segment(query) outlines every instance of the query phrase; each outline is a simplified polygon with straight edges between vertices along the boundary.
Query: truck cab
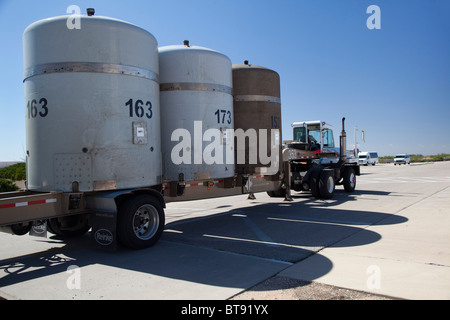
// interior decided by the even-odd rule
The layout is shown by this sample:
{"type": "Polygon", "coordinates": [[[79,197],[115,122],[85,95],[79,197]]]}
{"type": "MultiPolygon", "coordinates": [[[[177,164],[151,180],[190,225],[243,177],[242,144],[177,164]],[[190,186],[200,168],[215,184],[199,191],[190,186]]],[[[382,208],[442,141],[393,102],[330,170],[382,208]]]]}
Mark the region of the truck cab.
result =
{"type": "Polygon", "coordinates": [[[314,121],[295,122],[292,124],[293,130],[293,139],[297,145],[297,149],[302,149],[306,151],[317,152],[339,152],[339,148],[336,149],[333,134],[333,126],[323,121],[318,120],[314,121]]]}

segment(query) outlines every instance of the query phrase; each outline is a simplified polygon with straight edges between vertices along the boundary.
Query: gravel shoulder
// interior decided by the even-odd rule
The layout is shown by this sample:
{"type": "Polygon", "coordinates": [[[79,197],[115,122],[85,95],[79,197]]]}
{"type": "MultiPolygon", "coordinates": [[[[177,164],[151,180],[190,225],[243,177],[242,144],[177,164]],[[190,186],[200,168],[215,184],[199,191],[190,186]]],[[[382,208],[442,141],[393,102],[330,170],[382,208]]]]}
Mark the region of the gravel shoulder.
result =
{"type": "Polygon", "coordinates": [[[266,280],[231,298],[230,300],[397,300],[396,298],[388,297],[359,291],[336,287],[319,283],[293,279],[286,277],[280,277],[276,276],[266,280]]]}

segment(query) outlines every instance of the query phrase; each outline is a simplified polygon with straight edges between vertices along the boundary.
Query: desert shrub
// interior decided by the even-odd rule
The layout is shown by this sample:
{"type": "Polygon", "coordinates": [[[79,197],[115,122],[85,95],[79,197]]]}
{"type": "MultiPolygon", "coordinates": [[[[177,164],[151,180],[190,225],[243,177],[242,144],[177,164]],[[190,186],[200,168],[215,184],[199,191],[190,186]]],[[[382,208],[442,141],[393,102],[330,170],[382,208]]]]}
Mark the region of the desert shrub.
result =
{"type": "Polygon", "coordinates": [[[11,181],[9,180],[0,178],[0,192],[4,192],[15,191],[19,190],[19,187],[11,181]]]}
{"type": "Polygon", "coordinates": [[[15,181],[25,180],[26,178],[26,168],[25,163],[19,163],[0,169],[0,178],[7,179],[9,179],[15,181]]]}

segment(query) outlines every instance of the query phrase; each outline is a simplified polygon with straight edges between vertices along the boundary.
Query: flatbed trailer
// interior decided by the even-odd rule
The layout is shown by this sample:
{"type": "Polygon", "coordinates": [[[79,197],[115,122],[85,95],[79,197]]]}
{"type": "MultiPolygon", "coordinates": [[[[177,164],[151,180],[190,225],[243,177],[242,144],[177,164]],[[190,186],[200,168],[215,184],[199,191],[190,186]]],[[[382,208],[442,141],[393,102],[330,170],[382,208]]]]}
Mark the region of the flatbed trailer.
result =
{"type": "Polygon", "coordinates": [[[92,227],[93,244],[104,249],[115,249],[118,237],[127,247],[136,248],[147,247],[155,243],[163,231],[165,218],[163,210],[167,202],[194,200],[248,194],[252,198],[254,193],[278,189],[282,182],[280,174],[275,175],[238,175],[232,178],[214,179],[180,182],[170,182],[157,186],[119,190],[104,190],[100,191],[68,193],[59,191],[51,192],[43,192],[25,191],[0,193],[0,231],[18,235],[24,235],[28,233],[37,236],[46,236],[48,231],[62,237],[70,237],[83,234],[92,227]],[[125,240],[131,234],[137,232],[140,227],[143,233],[135,239],[125,240]],[[129,216],[129,223],[120,218],[129,216]],[[132,209],[134,203],[137,207],[132,209]]]}
{"type": "MultiPolygon", "coordinates": [[[[79,16],[82,29],[74,31],[67,27],[67,15],[37,21],[26,28],[23,35],[27,178],[27,191],[0,194],[0,230],[19,235],[31,234],[44,236],[49,231],[63,238],[91,232],[94,244],[105,249],[114,249],[118,241],[129,248],[146,248],[156,243],[164,230],[165,219],[164,210],[167,202],[192,200],[247,194],[251,200],[256,192],[267,192],[272,196],[282,196],[291,201],[290,190],[311,190],[312,195],[331,197],[335,186],[347,173],[355,168],[345,157],[321,148],[319,154],[300,141],[304,149],[281,144],[281,101],[280,78],[277,72],[248,62],[233,65],[228,57],[218,51],[192,45],[186,40],[180,45],[159,47],[155,37],[146,30],[121,20],[94,16],[95,10],[89,8],[86,16],[79,16]]],[[[341,149],[345,150],[345,130],[341,136],[341,149]]]]}
{"type": "MultiPolygon", "coordinates": [[[[48,192],[25,191],[0,193],[0,231],[7,232],[18,235],[31,234],[37,236],[46,236],[47,230],[61,237],[69,237],[86,233],[91,227],[93,244],[103,249],[114,250],[117,244],[117,239],[127,247],[139,249],[153,245],[159,238],[164,228],[164,209],[167,202],[185,201],[248,194],[250,199],[254,199],[254,193],[267,192],[270,196],[283,197],[285,201],[292,201],[291,191],[311,191],[313,196],[330,198],[333,196],[335,184],[343,178],[345,184],[346,169],[351,168],[355,174],[359,174],[359,165],[340,161],[331,164],[327,159],[336,159],[333,153],[312,154],[293,148],[284,147],[282,151],[281,170],[274,175],[254,174],[240,174],[227,178],[177,182],[169,181],[156,186],[118,190],[103,190],[88,192],[64,192],[60,191],[48,192]],[[324,187],[321,178],[322,172],[333,172],[332,184],[324,187]],[[299,188],[298,177],[302,177],[300,190],[299,188]],[[325,193],[322,189],[330,191],[325,193]]],[[[353,192],[354,185],[347,192],[353,192]]]]}

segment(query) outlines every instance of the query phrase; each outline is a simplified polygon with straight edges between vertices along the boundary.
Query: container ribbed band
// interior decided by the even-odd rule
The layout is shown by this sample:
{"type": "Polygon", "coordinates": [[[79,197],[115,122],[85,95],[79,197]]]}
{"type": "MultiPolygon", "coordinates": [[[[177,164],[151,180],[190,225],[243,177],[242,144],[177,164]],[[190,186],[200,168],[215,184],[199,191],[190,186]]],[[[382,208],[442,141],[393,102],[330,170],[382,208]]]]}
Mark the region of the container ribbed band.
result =
{"type": "Polygon", "coordinates": [[[24,72],[24,82],[31,77],[45,74],[58,73],[94,73],[117,74],[133,76],[151,80],[159,83],[159,75],[153,71],[137,67],[118,64],[83,62],[61,62],[59,63],[53,63],[37,65],[26,69],[24,72]]]}
{"type": "Polygon", "coordinates": [[[217,92],[226,93],[231,95],[233,91],[231,87],[223,85],[216,84],[202,83],[195,83],[182,82],[178,83],[166,83],[160,84],[160,92],[167,91],[202,91],[217,92]]]}
{"type": "Polygon", "coordinates": [[[269,96],[261,95],[238,95],[234,96],[234,101],[239,102],[269,102],[281,104],[281,99],[278,97],[269,96]]]}

